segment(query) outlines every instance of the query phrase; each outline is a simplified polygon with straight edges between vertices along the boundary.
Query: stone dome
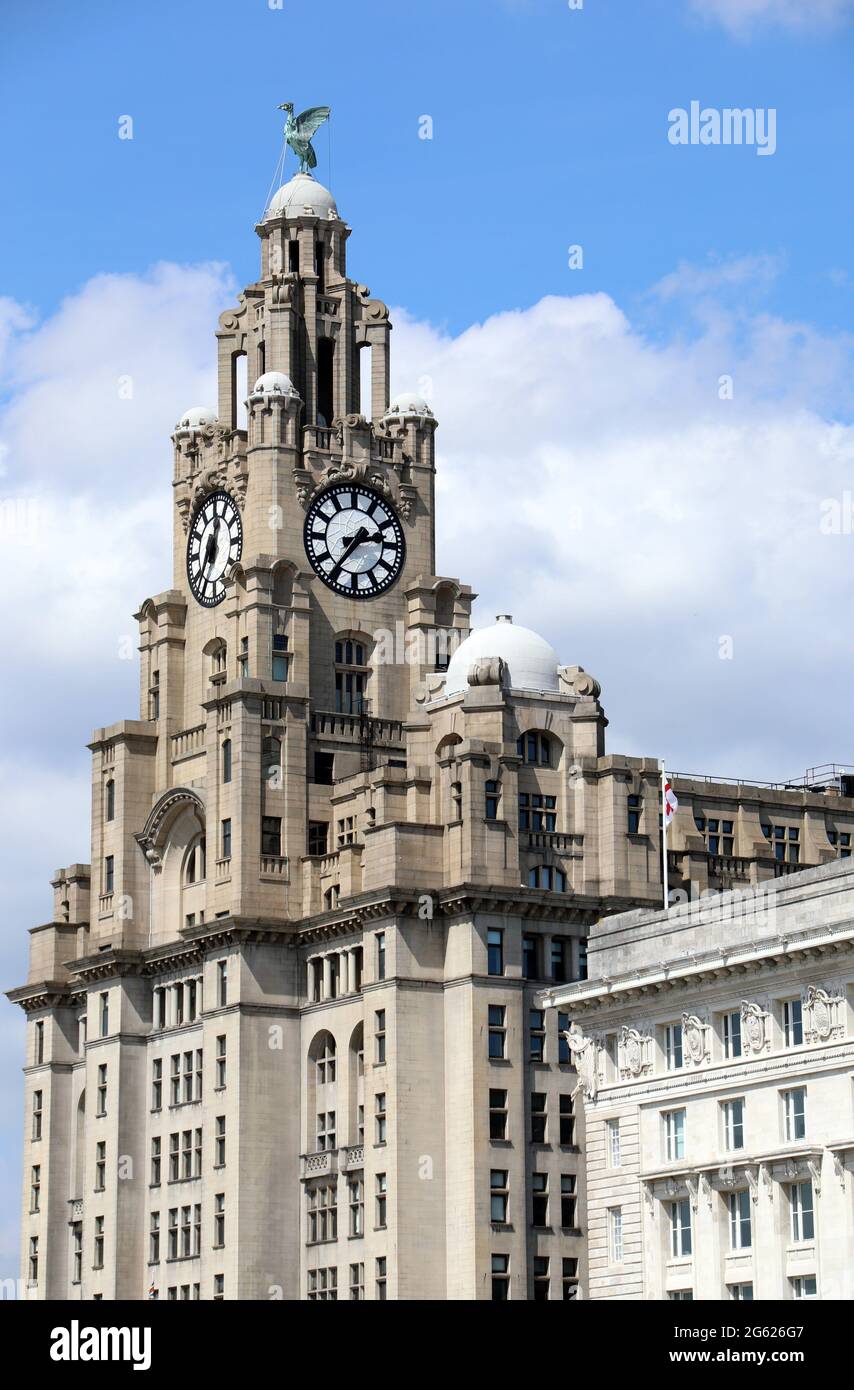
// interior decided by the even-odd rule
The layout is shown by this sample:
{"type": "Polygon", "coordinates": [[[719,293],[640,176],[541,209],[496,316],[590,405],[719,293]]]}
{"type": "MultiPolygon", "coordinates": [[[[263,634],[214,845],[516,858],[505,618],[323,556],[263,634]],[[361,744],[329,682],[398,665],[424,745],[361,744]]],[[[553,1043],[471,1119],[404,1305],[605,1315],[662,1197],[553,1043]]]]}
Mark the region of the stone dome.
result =
{"type": "Polygon", "coordinates": [[[324,219],[335,218],[339,216],[333,196],[328,190],[309,174],[300,172],[295,175],[274,194],[264,215],[264,222],[282,216],[294,218],[304,215],[316,216],[324,219]]]}
{"type": "Polygon", "coordinates": [[[284,373],[276,371],[271,371],[263,373],[256,382],[251,393],[251,397],[273,395],[292,396],[297,394],[289,377],[284,373]]]}
{"type": "Polygon", "coordinates": [[[477,660],[501,657],[507,669],[507,685],[518,690],[559,693],[558,669],[560,660],[551,645],[531,629],[514,624],[511,617],[502,615],[497,618],[495,624],[474,631],[456,650],[450,660],[446,675],[444,695],[457,694],[468,690],[468,673],[477,660]]]}
{"type": "Polygon", "coordinates": [[[395,396],[390,403],[385,413],[385,417],[394,416],[400,417],[432,415],[431,407],[423,397],[414,392],[402,392],[395,396]]]}
{"type": "Polygon", "coordinates": [[[211,408],[202,406],[194,406],[187,410],[180,419],[176,428],[176,432],[183,433],[201,429],[217,423],[217,412],[211,408]]]}

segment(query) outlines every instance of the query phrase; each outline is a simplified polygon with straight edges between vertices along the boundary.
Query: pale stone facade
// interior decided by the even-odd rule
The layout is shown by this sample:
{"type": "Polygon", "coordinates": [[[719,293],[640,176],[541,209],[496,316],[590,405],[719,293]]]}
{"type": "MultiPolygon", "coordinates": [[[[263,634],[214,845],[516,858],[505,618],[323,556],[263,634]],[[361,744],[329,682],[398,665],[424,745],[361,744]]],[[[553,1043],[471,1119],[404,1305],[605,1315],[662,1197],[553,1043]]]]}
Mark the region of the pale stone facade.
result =
{"type": "Polygon", "coordinates": [[[767,887],[655,913],[632,911],[601,922],[589,938],[590,981],[549,990],[543,1001],[567,1013],[585,1097],[587,1246],[589,1270],[584,1294],[593,1299],[854,1299],[854,868],[841,864],[795,874],[767,887]]]}
{"type": "MultiPolygon", "coordinates": [[[[32,930],[29,981],[10,995],[28,1013],[23,1275],[37,1298],[312,1298],[571,1298],[582,1273],[584,1216],[570,1057],[551,1015],[541,1032],[534,997],[545,981],[582,977],[587,928],[604,913],[656,902],[661,894],[657,761],[607,755],[599,685],[578,666],[562,667],[543,640],[506,620],[447,656],[469,632],[472,589],[435,573],[434,415],[417,395],[389,400],[390,326],[385,305],[346,275],[347,227],[319,183],[297,175],[260,223],[261,276],[219,320],[219,406],[189,409],[174,432],[173,587],[140,605],[140,713],[93,734],[92,863],[56,871],[52,921],[32,930]],[[310,508],[341,484],[387,507],[401,526],[400,574],[368,600],[339,592],[308,561],[303,534],[310,508]],[[219,540],[193,560],[193,530],[216,497],[233,509],[221,603],[197,602],[192,564],[204,598],[214,596],[219,540]],[[371,353],[364,401],[359,355],[371,353]]],[[[676,780],[682,806],[671,836],[673,886],[759,881],[848,853],[854,804],[835,775],[824,790],[758,788],[676,780]]]]}

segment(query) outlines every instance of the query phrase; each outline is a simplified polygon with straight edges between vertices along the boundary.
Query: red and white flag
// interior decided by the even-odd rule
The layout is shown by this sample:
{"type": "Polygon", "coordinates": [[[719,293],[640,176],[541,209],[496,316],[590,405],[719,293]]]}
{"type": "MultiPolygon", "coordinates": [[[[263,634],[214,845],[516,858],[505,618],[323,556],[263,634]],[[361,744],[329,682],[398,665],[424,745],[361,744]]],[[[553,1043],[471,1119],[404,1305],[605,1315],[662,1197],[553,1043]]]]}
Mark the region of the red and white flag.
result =
{"type": "Polygon", "coordinates": [[[673,791],[669,781],[664,781],[664,816],[665,826],[669,826],[678,808],[678,800],[673,791]]]}

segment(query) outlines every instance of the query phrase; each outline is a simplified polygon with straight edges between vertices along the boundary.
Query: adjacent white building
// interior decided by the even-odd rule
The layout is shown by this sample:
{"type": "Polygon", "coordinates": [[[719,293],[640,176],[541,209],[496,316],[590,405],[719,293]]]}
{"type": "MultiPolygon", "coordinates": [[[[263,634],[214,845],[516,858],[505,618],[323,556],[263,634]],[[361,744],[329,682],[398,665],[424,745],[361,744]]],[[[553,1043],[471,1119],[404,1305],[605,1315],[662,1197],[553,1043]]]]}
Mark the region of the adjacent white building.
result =
{"type": "Polygon", "coordinates": [[[588,1275],[582,1294],[594,1299],[852,1299],[854,1289],[854,869],[846,862],[799,873],[755,889],[656,912],[632,911],[600,921],[588,939],[589,980],[548,990],[542,1000],[569,1016],[569,1040],[585,1096],[588,1275]]]}

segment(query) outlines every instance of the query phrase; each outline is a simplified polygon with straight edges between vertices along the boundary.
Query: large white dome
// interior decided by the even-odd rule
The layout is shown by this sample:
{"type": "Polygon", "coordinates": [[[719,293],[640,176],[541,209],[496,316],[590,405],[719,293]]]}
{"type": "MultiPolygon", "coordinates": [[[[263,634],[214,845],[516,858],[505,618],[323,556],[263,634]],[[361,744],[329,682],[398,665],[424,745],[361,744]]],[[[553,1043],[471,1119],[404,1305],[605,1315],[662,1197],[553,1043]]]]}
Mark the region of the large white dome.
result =
{"type": "Polygon", "coordinates": [[[528,628],[514,624],[511,617],[499,617],[492,626],[476,630],[455,650],[447,669],[444,694],[449,695],[466,691],[468,687],[468,672],[477,660],[500,657],[507,667],[509,686],[518,690],[558,693],[559,689],[558,673],[559,659],[551,645],[536,633],[528,628]]]}
{"type": "Polygon", "coordinates": [[[260,396],[277,395],[288,397],[295,395],[295,389],[289,377],[284,373],[276,371],[270,371],[260,375],[253,388],[251,394],[252,398],[260,396]]]}
{"type": "Polygon", "coordinates": [[[385,417],[394,416],[421,416],[432,415],[432,411],[428,402],[418,394],[410,391],[398,394],[391,401],[385,413],[385,417]]]}
{"type": "Polygon", "coordinates": [[[326,219],[338,217],[338,211],[332,194],[309,174],[300,172],[295,175],[274,194],[264,215],[264,221],[283,216],[294,218],[304,215],[312,215],[326,219]]]}

